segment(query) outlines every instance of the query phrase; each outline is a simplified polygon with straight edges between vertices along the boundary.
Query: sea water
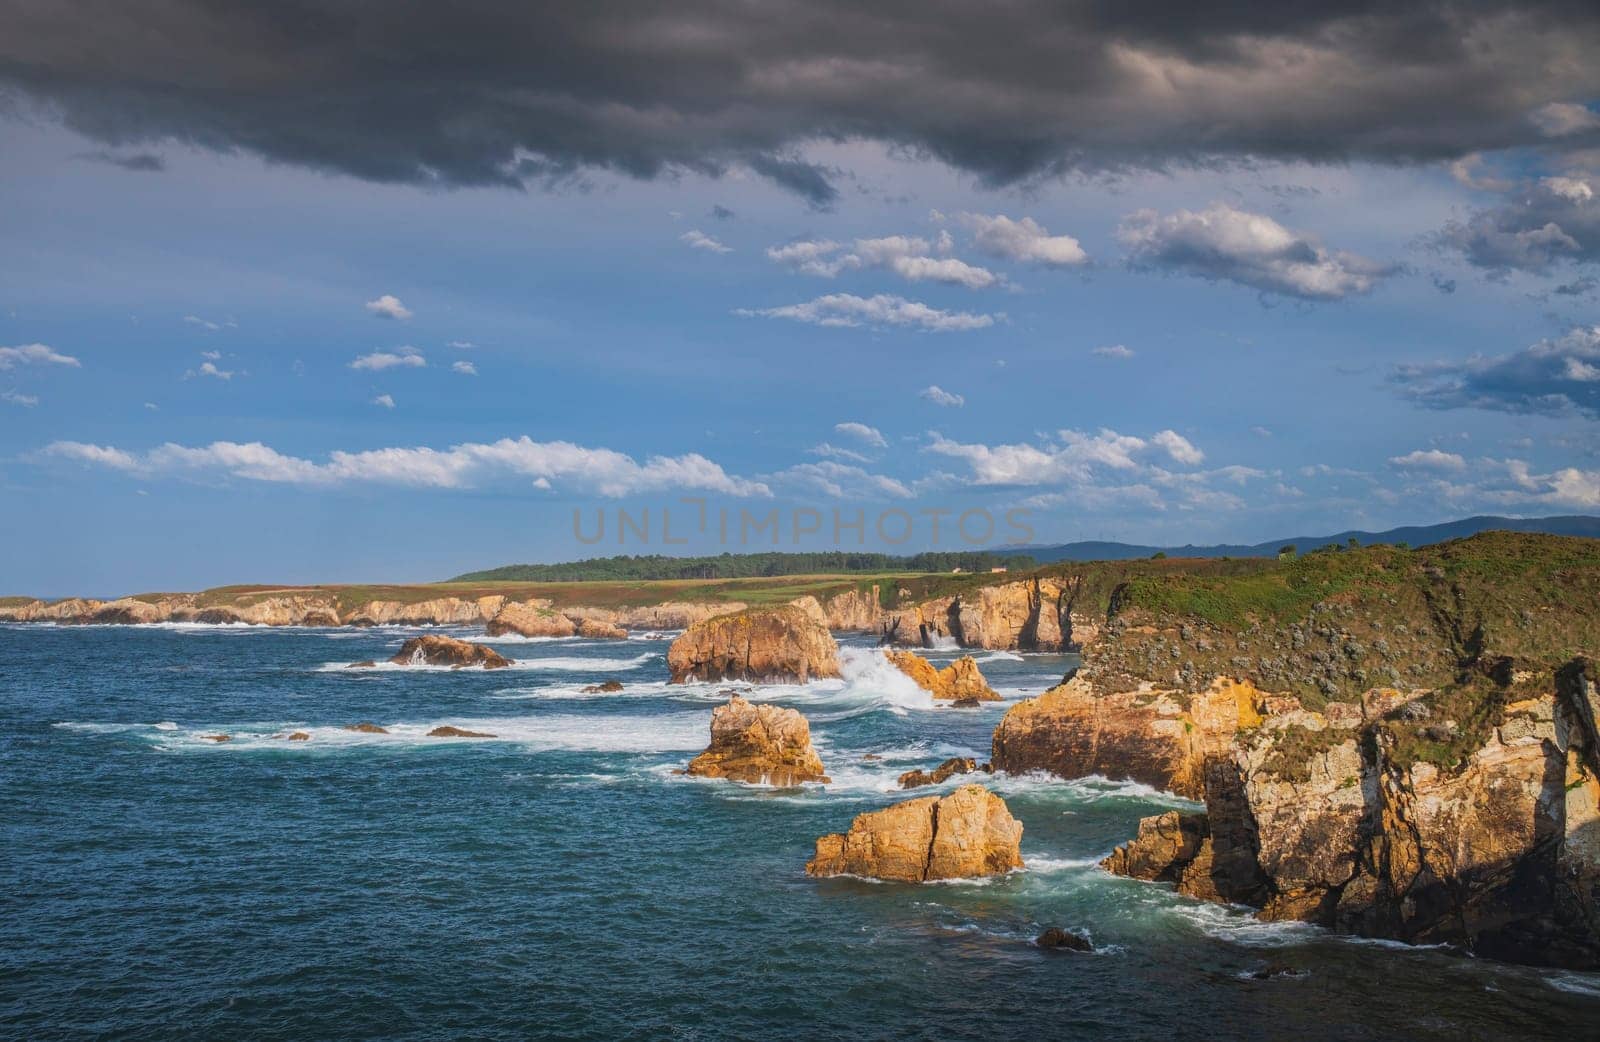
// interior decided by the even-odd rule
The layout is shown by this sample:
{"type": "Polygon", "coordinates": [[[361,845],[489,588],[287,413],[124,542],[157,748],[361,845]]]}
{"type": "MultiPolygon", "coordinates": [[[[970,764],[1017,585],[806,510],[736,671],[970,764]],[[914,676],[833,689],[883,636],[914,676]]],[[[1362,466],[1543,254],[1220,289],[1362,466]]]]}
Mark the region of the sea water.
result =
{"type": "MultiPolygon", "coordinates": [[[[833,783],[781,790],[686,777],[677,772],[707,741],[710,711],[734,685],[667,685],[666,641],[487,640],[518,662],[512,670],[345,669],[350,661],[387,658],[413,630],[276,629],[234,626],[67,627],[0,625],[0,1030],[6,1038],[309,1039],[339,1038],[788,1039],[1483,1039],[1591,1037],[1600,1021],[1600,977],[1495,964],[1453,952],[1341,938],[1307,926],[1259,923],[1242,910],[1195,902],[1161,886],[1109,876],[1096,863],[1150,814],[1194,804],[1132,783],[981,775],[1024,824],[1024,870],[999,879],[920,886],[804,876],[815,838],[898,798],[897,775],[959,754],[984,759],[1005,704],[941,709],[865,644],[845,648],[845,680],[756,688],[748,696],[802,710],[833,783]],[[1041,951],[1031,940],[1053,924],[1093,939],[1093,954],[1041,951]],[[441,723],[494,734],[494,739],[426,738],[441,723]],[[622,693],[586,694],[582,688],[614,677],[622,693]],[[360,720],[386,727],[387,735],[343,730],[360,720]]],[[[1074,663],[1070,657],[981,652],[982,669],[1008,702],[1043,691],[1074,663]]]]}

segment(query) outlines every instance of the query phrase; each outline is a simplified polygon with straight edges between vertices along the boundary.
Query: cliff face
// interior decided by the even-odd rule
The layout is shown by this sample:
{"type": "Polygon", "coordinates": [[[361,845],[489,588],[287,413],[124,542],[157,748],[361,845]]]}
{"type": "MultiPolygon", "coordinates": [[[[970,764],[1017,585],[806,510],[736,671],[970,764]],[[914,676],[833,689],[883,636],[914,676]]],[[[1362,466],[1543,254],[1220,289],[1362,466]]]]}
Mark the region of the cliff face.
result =
{"type": "Polygon", "coordinates": [[[1480,539],[1414,554],[1385,547],[1283,568],[1281,582],[1170,582],[1122,591],[1101,641],[1086,650],[1084,668],[1068,682],[1012,709],[994,734],[996,768],[1134,778],[1205,801],[1204,815],[1162,815],[1142,823],[1137,837],[1106,860],[1111,871],[1170,882],[1192,896],[1255,905],[1264,918],[1305,920],[1343,931],[1420,943],[1453,942],[1493,957],[1585,968],[1600,967],[1600,741],[1594,665],[1581,651],[1600,637],[1600,550],[1576,540],[1480,539]]]}
{"type": "Polygon", "coordinates": [[[1091,613],[1072,611],[1077,584],[1070,578],[1040,578],[983,586],[968,593],[930,599],[885,615],[880,628],[885,643],[928,648],[948,640],[965,647],[1001,650],[1066,651],[1098,635],[1098,625],[1091,613]]]}

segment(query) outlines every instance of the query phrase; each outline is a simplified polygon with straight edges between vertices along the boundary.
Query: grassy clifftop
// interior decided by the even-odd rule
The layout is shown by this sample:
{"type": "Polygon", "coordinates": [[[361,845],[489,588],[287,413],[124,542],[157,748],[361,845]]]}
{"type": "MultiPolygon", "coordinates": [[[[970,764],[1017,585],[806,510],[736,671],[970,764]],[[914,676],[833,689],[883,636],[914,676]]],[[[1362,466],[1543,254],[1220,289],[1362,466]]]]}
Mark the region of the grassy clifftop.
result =
{"type": "Polygon", "coordinates": [[[1134,577],[1116,591],[1108,613],[1108,638],[1090,648],[1085,658],[1098,685],[1123,689],[1144,679],[1190,691],[1220,674],[1253,681],[1264,689],[1295,694],[1313,710],[1334,699],[1356,701],[1374,686],[1427,692],[1413,721],[1396,721],[1400,757],[1452,765],[1500,721],[1503,708],[1517,699],[1551,689],[1556,669],[1600,649],[1600,540],[1495,532],[1420,550],[1383,546],[1311,554],[1254,572],[1222,576],[1180,571],[1134,577]]]}

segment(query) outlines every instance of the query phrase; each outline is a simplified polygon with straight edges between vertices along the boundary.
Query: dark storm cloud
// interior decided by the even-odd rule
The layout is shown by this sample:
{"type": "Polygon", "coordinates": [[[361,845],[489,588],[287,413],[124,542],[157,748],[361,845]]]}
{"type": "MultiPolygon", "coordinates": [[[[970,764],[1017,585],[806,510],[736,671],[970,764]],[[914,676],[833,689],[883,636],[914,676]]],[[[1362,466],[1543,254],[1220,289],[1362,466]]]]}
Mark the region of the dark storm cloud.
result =
{"type": "Polygon", "coordinates": [[[1600,94],[1600,11],[1591,3],[1165,3],[910,0],[695,0],[669,5],[632,0],[568,4],[492,2],[397,3],[374,0],[0,0],[0,82],[108,146],[175,141],[384,181],[464,186],[564,182],[595,168],[636,176],[748,166],[821,206],[836,197],[836,173],[805,161],[797,151],[813,141],[870,140],[953,164],[994,185],[1065,173],[1254,159],[1422,161],[1588,133],[1573,105],[1600,94]]]}
{"type": "Polygon", "coordinates": [[[1476,213],[1466,221],[1449,223],[1438,238],[1442,245],[1460,251],[1471,263],[1494,272],[1521,271],[1544,273],[1559,262],[1593,262],[1600,259],[1600,201],[1594,185],[1584,176],[1561,175],[1509,187],[1504,203],[1476,213]]]}
{"type": "Polygon", "coordinates": [[[1576,413],[1600,420],[1600,327],[1574,329],[1563,337],[1544,341],[1512,354],[1464,361],[1397,366],[1391,377],[1407,397],[1425,406],[1442,409],[1475,408],[1511,413],[1557,415],[1576,413]]]}
{"type": "Polygon", "coordinates": [[[165,163],[160,156],[148,153],[119,154],[103,150],[79,154],[76,158],[87,161],[96,162],[119,167],[125,170],[136,172],[160,172],[165,170],[165,163]]]}

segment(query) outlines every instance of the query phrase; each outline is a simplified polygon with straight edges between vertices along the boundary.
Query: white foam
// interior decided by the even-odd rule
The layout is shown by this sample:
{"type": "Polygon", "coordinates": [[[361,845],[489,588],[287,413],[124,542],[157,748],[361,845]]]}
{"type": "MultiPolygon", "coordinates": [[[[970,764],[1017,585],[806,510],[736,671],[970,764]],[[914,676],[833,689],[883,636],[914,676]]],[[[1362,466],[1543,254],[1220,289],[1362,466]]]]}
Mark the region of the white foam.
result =
{"type": "Polygon", "coordinates": [[[1042,875],[1098,869],[1102,857],[1076,858],[1055,858],[1043,856],[1031,856],[1025,858],[1025,865],[1028,872],[1042,875]]]}
{"type": "Polygon", "coordinates": [[[61,722],[55,727],[86,733],[130,733],[166,749],[273,750],[296,752],[367,747],[442,747],[510,742],[533,751],[566,751],[639,754],[699,752],[707,744],[707,720],[702,712],[669,714],[629,715],[594,713],[488,717],[455,717],[416,722],[375,721],[388,732],[381,734],[350,731],[339,725],[288,721],[210,724],[202,727],[136,723],[61,722]],[[427,732],[444,725],[492,735],[494,739],[430,738],[427,732]],[[297,731],[310,735],[307,741],[287,742],[287,735],[297,731]],[[228,742],[211,742],[206,736],[229,735],[228,742]]]}
{"type": "Polygon", "coordinates": [[[1126,800],[1164,805],[1177,809],[1202,810],[1202,804],[1139,782],[1093,775],[1075,779],[1065,779],[1043,772],[1016,774],[998,772],[993,776],[992,787],[1003,795],[1030,794],[1070,796],[1076,802],[1092,803],[1108,800],[1126,800]]]}
{"type": "MultiPolygon", "coordinates": [[[[493,671],[497,673],[516,671],[614,672],[635,670],[660,657],[658,652],[646,652],[631,658],[559,656],[540,658],[520,658],[513,660],[510,666],[493,671]]],[[[479,672],[485,671],[481,665],[464,666],[394,663],[386,659],[377,659],[372,666],[357,667],[348,662],[327,662],[316,667],[316,672],[343,672],[362,673],[395,671],[408,672],[428,671],[437,672],[453,672],[463,669],[479,672]]]]}
{"type": "Polygon", "coordinates": [[[975,658],[975,662],[979,664],[1007,661],[1014,661],[1019,662],[1024,661],[1023,655],[1015,652],[1004,650],[998,650],[975,658]]]}

